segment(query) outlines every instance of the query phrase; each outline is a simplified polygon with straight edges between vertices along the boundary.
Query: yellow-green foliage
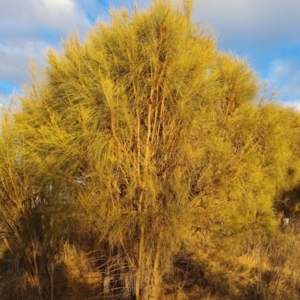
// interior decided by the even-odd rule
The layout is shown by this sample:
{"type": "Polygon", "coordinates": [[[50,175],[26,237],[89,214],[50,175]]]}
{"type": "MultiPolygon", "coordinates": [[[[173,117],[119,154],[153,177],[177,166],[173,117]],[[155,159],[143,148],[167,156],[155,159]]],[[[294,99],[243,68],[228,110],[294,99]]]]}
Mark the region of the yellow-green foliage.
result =
{"type": "MultiPolygon", "coordinates": [[[[147,11],[135,11],[131,14],[124,10],[113,12],[111,24],[97,23],[83,43],[75,35],[64,42],[62,52],[49,51],[47,67],[41,80],[36,80],[34,70],[32,87],[26,87],[24,96],[20,97],[21,110],[8,114],[3,124],[1,140],[0,167],[2,173],[0,199],[2,205],[1,212],[5,221],[0,224],[8,234],[10,227],[10,208],[21,209],[26,205],[25,222],[37,219],[43,230],[38,234],[34,228],[29,239],[21,239],[23,244],[46,254],[46,266],[51,284],[50,297],[55,298],[54,270],[65,265],[63,245],[83,242],[82,230],[74,234],[74,223],[80,219],[90,222],[86,240],[88,251],[97,251],[103,280],[108,287],[102,293],[125,297],[130,291],[138,299],[159,299],[165,293],[187,300],[188,283],[179,282],[177,256],[194,257],[199,267],[208,260],[215,260],[220,265],[226,251],[234,251],[244,237],[264,236],[274,231],[277,225],[273,209],[275,196],[297,185],[300,176],[299,143],[299,114],[274,104],[260,102],[259,81],[245,61],[231,54],[217,52],[214,38],[200,25],[193,24],[190,17],[190,2],[185,0],[185,11],[166,1],[154,1],[147,11]],[[118,283],[118,289],[114,289],[108,284],[111,280],[118,283]],[[113,264],[118,270],[111,272],[113,264]]],[[[45,271],[37,266],[29,273],[35,278],[45,271]]],[[[39,280],[37,289],[39,296],[43,296],[43,282],[39,280]]],[[[15,240],[5,237],[7,245],[13,245],[15,240]]]]}

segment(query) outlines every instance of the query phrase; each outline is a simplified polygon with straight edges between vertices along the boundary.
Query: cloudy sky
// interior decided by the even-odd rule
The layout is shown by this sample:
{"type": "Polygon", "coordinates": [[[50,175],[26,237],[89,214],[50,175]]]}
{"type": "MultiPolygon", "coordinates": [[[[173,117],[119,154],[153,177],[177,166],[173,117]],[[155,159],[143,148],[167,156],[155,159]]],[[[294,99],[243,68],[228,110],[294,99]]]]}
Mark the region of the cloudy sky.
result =
{"type": "MultiPolygon", "coordinates": [[[[300,106],[300,0],[194,0],[195,4],[194,13],[194,19],[210,25],[216,34],[219,49],[233,52],[242,57],[246,57],[252,67],[263,80],[268,80],[269,90],[277,90],[276,99],[291,105],[300,106]]],[[[59,50],[61,41],[77,29],[81,36],[85,35],[89,27],[94,25],[97,18],[105,21],[109,20],[109,8],[114,7],[120,7],[124,6],[131,10],[134,2],[143,7],[147,6],[150,0],[27,0],[0,0],[0,97],[5,100],[14,92],[22,92],[22,84],[29,81],[28,70],[28,63],[31,58],[40,65],[44,65],[48,46],[59,50]]]]}

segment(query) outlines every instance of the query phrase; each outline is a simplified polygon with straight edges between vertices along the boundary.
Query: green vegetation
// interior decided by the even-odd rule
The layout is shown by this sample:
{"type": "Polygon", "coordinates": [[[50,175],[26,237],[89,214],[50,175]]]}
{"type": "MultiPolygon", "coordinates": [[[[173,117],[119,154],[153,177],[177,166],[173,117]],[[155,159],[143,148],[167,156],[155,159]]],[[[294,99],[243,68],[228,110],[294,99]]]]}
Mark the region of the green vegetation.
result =
{"type": "Polygon", "coordinates": [[[139,300],[162,299],[299,299],[300,254],[293,250],[299,247],[297,223],[285,229],[280,226],[281,213],[296,214],[298,210],[298,193],[300,178],[300,113],[265,100],[260,93],[260,82],[245,61],[230,54],[218,52],[213,37],[206,28],[191,21],[191,2],[186,0],[182,8],[172,5],[167,1],[155,1],[147,11],[136,11],[131,15],[124,10],[112,13],[111,24],[98,24],[82,44],[76,35],[66,40],[62,53],[48,52],[48,66],[40,78],[32,67],[32,84],[19,99],[20,104],[3,112],[0,141],[0,229],[2,258],[0,262],[0,299],[134,299],[139,300]]]}

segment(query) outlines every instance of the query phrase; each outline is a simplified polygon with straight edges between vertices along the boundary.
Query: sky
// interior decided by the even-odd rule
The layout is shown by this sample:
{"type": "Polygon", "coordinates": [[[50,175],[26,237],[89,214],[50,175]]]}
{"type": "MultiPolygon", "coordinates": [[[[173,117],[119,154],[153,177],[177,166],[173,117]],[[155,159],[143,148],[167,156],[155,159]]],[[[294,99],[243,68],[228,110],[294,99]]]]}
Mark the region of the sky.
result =
{"type": "MultiPolygon", "coordinates": [[[[246,58],[263,83],[267,83],[269,92],[276,91],[275,100],[300,109],[300,0],[194,0],[193,18],[195,22],[201,22],[211,27],[215,34],[219,51],[233,52],[241,57],[246,58]]],[[[11,94],[16,93],[22,93],[22,84],[30,82],[29,71],[29,61],[33,60],[38,66],[42,67],[46,65],[46,58],[49,47],[60,50],[62,40],[77,30],[80,37],[84,37],[97,20],[109,21],[109,11],[112,7],[117,8],[125,7],[131,12],[135,2],[141,9],[149,6],[150,0],[19,0],[0,0],[0,102],[6,104],[11,94]]]]}

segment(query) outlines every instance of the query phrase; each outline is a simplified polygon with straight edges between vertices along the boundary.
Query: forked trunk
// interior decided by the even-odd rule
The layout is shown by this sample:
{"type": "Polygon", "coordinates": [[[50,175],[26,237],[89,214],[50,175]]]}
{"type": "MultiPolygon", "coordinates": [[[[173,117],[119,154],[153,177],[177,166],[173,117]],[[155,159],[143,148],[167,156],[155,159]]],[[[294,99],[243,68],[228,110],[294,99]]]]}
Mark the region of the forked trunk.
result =
{"type": "Polygon", "coordinates": [[[160,265],[161,263],[161,253],[160,246],[161,236],[159,236],[155,249],[150,249],[145,244],[144,231],[143,229],[141,236],[139,254],[139,267],[136,274],[135,287],[135,292],[136,300],[156,300],[160,299],[161,294],[162,290],[162,283],[161,278],[162,274],[160,265]]]}

